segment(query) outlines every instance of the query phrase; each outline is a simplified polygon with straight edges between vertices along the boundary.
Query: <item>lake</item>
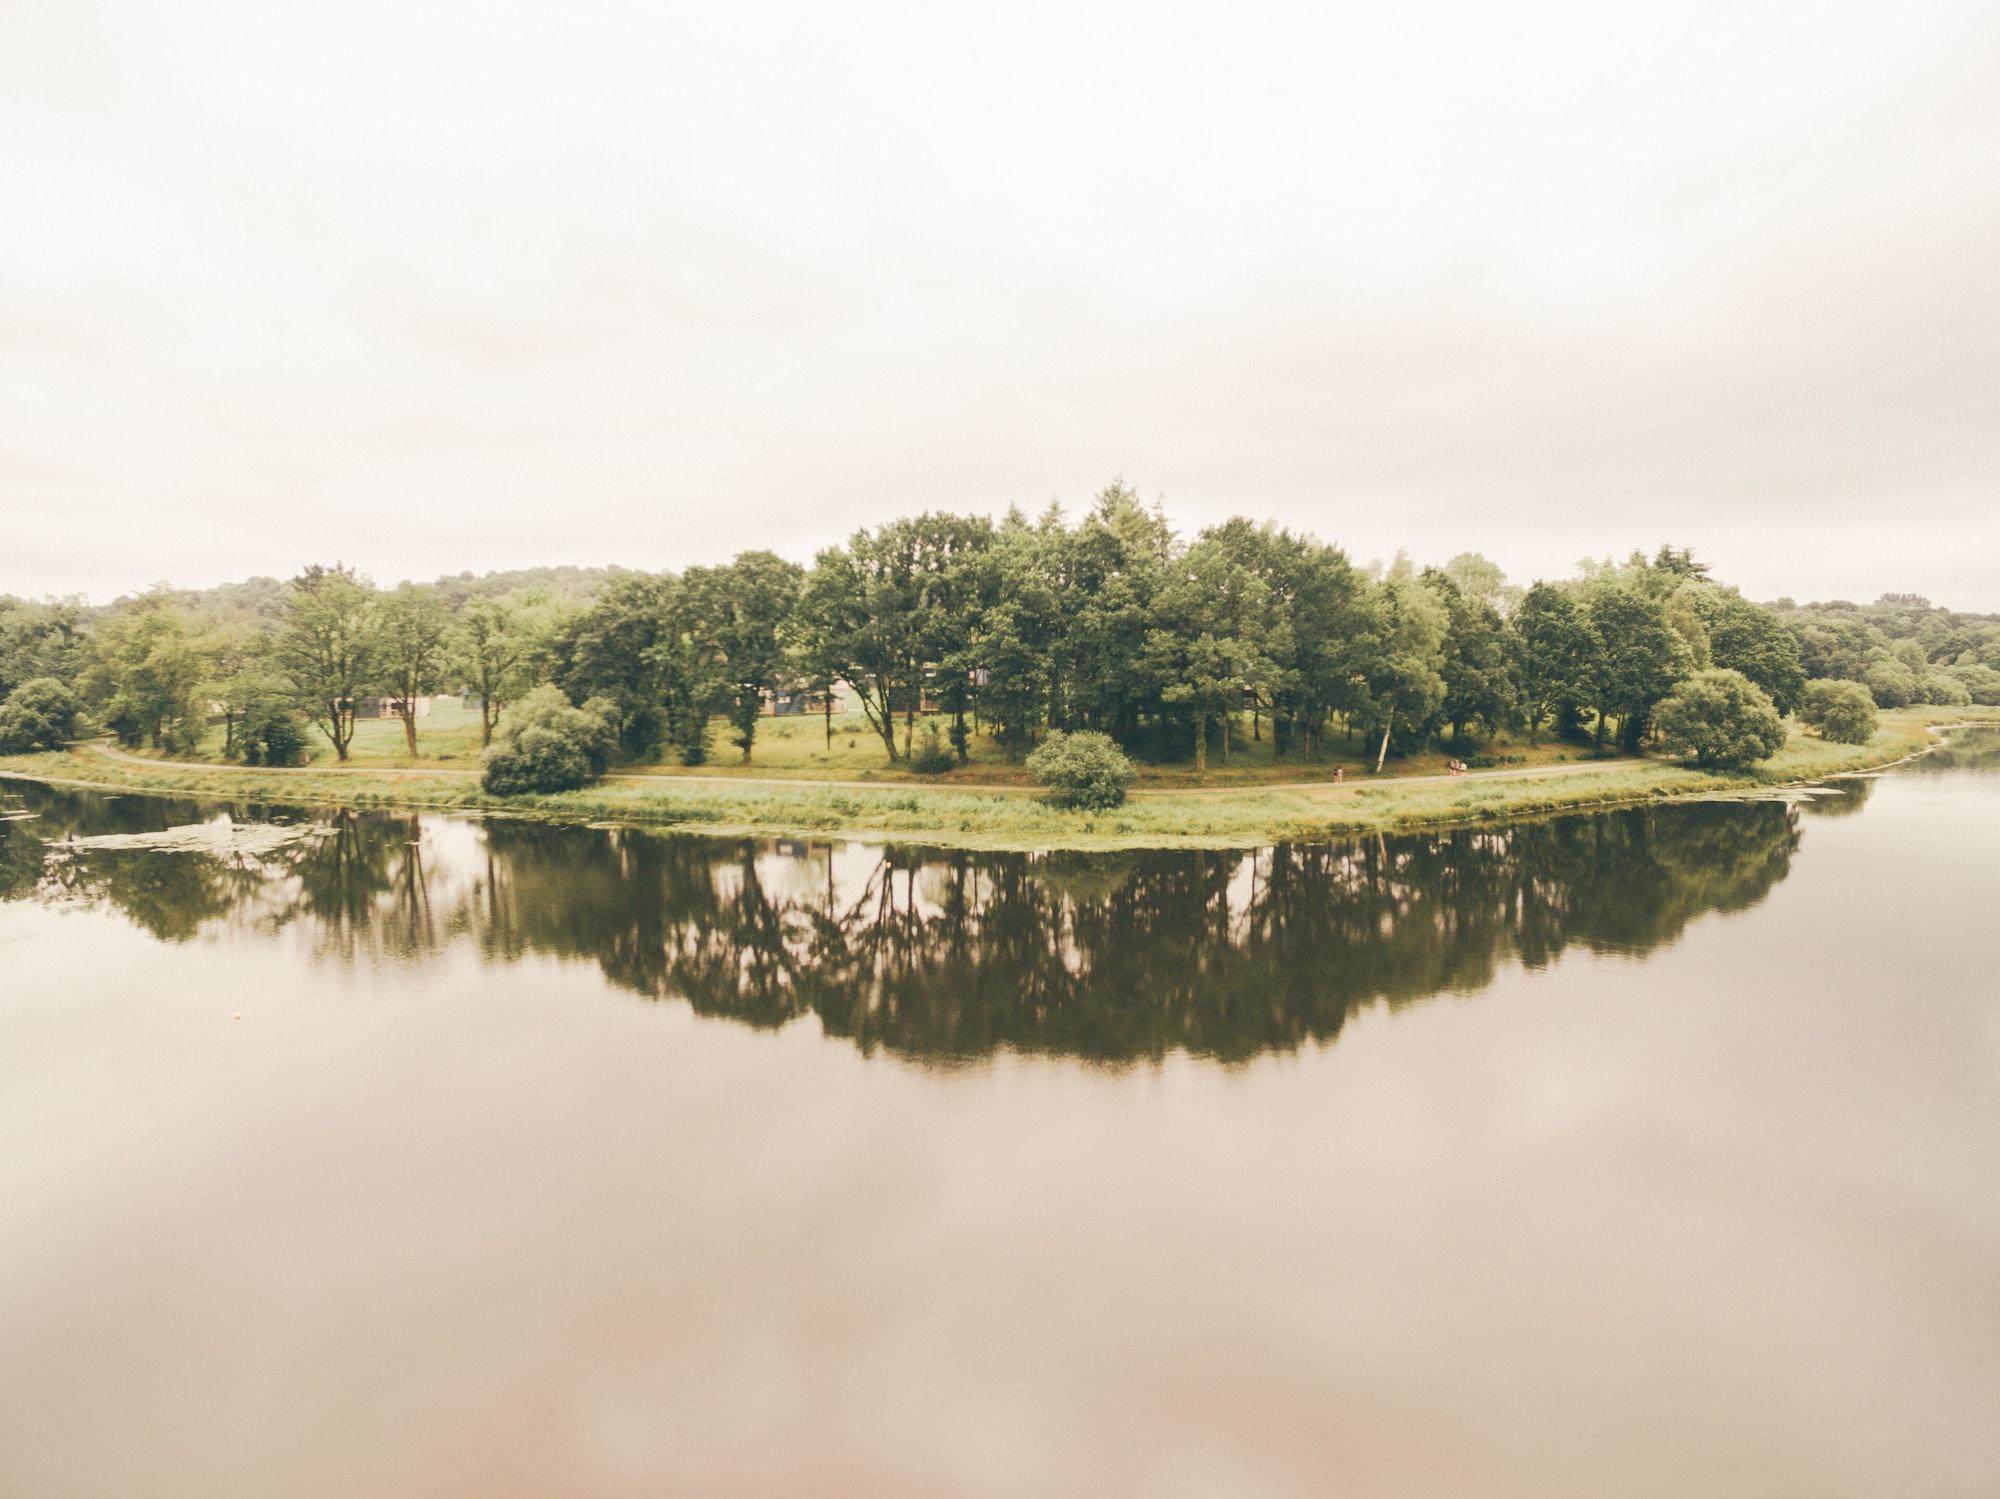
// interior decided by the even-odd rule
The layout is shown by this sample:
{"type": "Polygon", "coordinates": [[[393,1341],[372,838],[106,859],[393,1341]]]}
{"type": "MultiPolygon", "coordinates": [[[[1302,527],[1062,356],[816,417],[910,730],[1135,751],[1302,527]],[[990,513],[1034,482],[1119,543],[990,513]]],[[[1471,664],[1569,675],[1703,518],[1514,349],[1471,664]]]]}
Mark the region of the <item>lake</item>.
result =
{"type": "Polygon", "coordinates": [[[112,796],[0,781],[0,1491],[16,1496],[1015,1495],[1995,1495],[2000,1467],[2000,734],[1968,733],[1925,761],[1802,796],[1637,808],[1523,824],[1255,851],[1023,856],[112,796]]]}

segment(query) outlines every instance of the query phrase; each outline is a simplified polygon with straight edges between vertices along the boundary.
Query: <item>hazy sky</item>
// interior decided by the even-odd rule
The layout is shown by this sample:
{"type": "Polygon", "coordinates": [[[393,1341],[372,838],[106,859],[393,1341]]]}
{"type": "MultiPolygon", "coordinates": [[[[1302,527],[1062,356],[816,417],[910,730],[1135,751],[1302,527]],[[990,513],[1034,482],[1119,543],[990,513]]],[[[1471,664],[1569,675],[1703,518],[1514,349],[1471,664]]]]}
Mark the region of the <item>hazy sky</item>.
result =
{"type": "Polygon", "coordinates": [[[1185,531],[1237,511],[1313,530],[1364,558],[1483,549],[1521,579],[1668,539],[1692,545],[1755,596],[1870,597],[1889,588],[2000,610],[2000,4],[1795,3],[1199,6],[543,3],[0,0],[0,591],[117,594],[161,578],[194,585],[343,557],[385,579],[558,561],[678,566],[764,545],[803,559],[856,525],[927,508],[1079,507],[1114,474],[1161,498],[1185,531]]]}

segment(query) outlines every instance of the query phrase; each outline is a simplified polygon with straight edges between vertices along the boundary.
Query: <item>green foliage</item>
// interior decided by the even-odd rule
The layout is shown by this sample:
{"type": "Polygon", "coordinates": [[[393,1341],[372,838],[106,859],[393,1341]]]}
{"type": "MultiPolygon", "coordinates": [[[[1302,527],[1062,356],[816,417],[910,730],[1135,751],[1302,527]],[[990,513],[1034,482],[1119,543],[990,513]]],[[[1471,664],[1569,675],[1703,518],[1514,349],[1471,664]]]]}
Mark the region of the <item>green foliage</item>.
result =
{"type": "Polygon", "coordinates": [[[395,701],[403,725],[409,754],[418,753],[417,700],[441,687],[453,622],[436,589],[406,581],[381,599],[376,622],[376,644],[380,692],[395,701]]]}
{"type": "Polygon", "coordinates": [[[85,662],[86,646],[83,602],[75,599],[53,599],[36,602],[0,594],[0,702],[26,681],[45,677],[67,682],[76,680],[85,662]]]}
{"type": "Polygon", "coordinates": [[[759,718],[766,695],[788,685],[792,666],[784,635],[795,612],[804,578],[804,569],[766,550],[741,553],[729,566],[710,570],[710,589],[702,596],[714,619],[706,633],[713,636],[728,689],[728,714],[744,764],[750,761],[759,718]]]}
{"type": "Polygon", "coordinates": [[[255,766],[276,767],[296,766],[305,762],[307,749],[307,728],[298,716],[278,702],[266,700],[255,704],[246,715],[238,733],[237,744],[244,763],[255,766]]]}
{"type": "Polygon", "coordinates": [[[1769,695],[1739,671],[1712,668],[1693,675],[1656,704],[1652,719],[1668,752],[1690,757],[1699,765],[1710,768],[1739,768],[1773,756],[1786,744],[1782,720],[1769,695]]]}
{"type": "Polygon", "coordinates": [[[75,695],[58,680],[44,677],[27,680],[13,689],[0,706],[0,754],[17,754],[57,749],[75,737],[82,707],[75,695]]]}
{"type": "Polygon", "coordinates": [[[1768,693],[1782,715],[1796,710],[1807,677],[1798,640],[1771,611],[1746,600],[1733,590],[1710,586],[1695,593],[1695,607],[1706,628],[1713,667],[1738,671],[1768,693]]]}
{"type": "Polygon", "coordinates": [[[1970,688],[1950,672],[1939,670],[1927,670],[1918,677],[1917,700],[1927,704],[1942,706],[1967,706],[1974,702],[1970,688]]]}
{"type": "Polygon", "coordinates": [[[1574,725],[1583,706],[1597,700],[1598,641],[1572,592],[1558,585],[1538,581],[1528,591],[1514,620],[1522,714],[1532,739],[1537,739],[1544,725],[1574,725]]]}
{"type": "Polygon", "coordinates": [[[1981,705],[2000,705],[2000,669],[1976,662],[1968,662],[1947,668],[1948,674],[1966,688],[1972,702],[1981,705]]]}
{"type": "Polygon", "coordinates": [[[1864,681],[1879,704],[1888,708],[1930,697],[1933,690],[1943,690],[1946,704],[1958,703],[1950,688],[1936,689],[1932,679],[1939,671],[1966,687],[1975,703],[2000,704],[2000,616],[1954,612],[1913,594],[1886,594],[1869,606],[1840,601],[1797,606],[1787,599],[1777,605],[1777,616],[1798,641],[1807,677],[1864,681]]]}
{"type": "MultiPolygon", "coordinates": [[[[1519,689],[1507,628],[1496,607],[1462,588],[1447,571],[1427,568],[1421,579],[1445,607],[1448,624],[1441,648],[1443,658],[1440,672],[1445,689],[1439,713],[1450,726],[1457,744],[1475,724],[1490,735],[1515,715],[1519,689]]],[[[1458,559],[1461,569],[1480,583],[1499,589],[1468,556],[1458,559]]]]}
{"type": "Polygon", "coordinates": [[[91,639],[90,662],[79,678],[82,690],[100,718],[127,747],[151,747],[177,754],[193,749],[199,736],[203,711],[200,690],[210,675],[193,619],[171,590],[155,589],[102,623],[91,639]]]}
{"type": "Polygon", "coordinates": [[[617,712],[611,699],[597,699],[584,710],[572,706],[559,688],[544,685],[525,696],[503,722],[498,740],[484,755],[481,786],[490,794],[508,796],[532,793],[553,793],[581,789],[604,774],[616,733],[606,715],[617,712]]]}
{"type": "Polygon", "coordinates": [[[275,640],[274,660],[288,679],[294,704],[325,734],[341,761],[347,759],[354,732],[356,702],[373,691],[380,663],[379,606],[375,584],[348,566],[311,564],[291,582],[284,600],[284,623],[275,640]]]}
{"type": "Polygon", "coordinates": [[[952,749],[940,733],[938,726],[934,721],[927,721],[917,739],[910,763],[912,770],[922,775],[940,775],[954,768],[956,758],[952,749]]]}
{"type": "Polygon", "coordinates": [[[1055,731],[1027,758],[1027,768],[1036,782],[1047,789],[1047,800],[1054,805],[1087,810],[1103,810],[1122,805],[1134,774],[1131,762],[1108,735],[1093,731],[1070,733],[1055,731]]]}
{"type": "Polygon", "coordinates": [[[1889,655],[1882,655],[1868,662],[1862,670],[1861,681],[1881,708],[1897,708],[1906,706],[1915,700],[1919,686],[1918,674],[1907,664],[1889,655]]]}
{"type": "Polygon", "coordinates": [[[1799,714],[1801,721],[1818,732],[1822,738],[1832,742],[1850,744],[1867,744],[1876,733],[1878,722],[1877,704],[1867,688],[1858,683],[1835,679],[1823,679],[1809,683],[1803,691],[1799,714]]]}
{"type": "Polygon", "coordinates": [[[647,758],[657,753],[665,738],[668,654],[663,648],[674,579],[631,573],[615,579],[589,608],[567,620],[554,644],[554,682],[573,699],[606,697],[616,705],[612,719],[621,749],[632,758],[647,758]]]}
{"type": "MultiPolygon", "coordinates": [[[[1047,730],[1098,731],[1147,759],[1230,759],[1248,735],[1278,758],[1322,756],[1332,736],[1372,756],[1423,751],[1448,729],[1459,753],[1512,726],[1577,736],[1590,726],[1641,749],[1655,704],[1690,672],[1709,666],[1740,671],[1787,709],[1807,676],[1867,669],[1881,700],[2000,701],[2000,620],[1948,614],[1917,599],[1772,612],[1742,599],[1681,548],[1580,567],[1578,579],[1515,589],[1489,560],[1469,552],[1421,575],[1404,559],[1385,572],[1358,570],[1337,546],[1237,517],[1180,540],[1160,509],[1117,481],[1073,524],[1057,508],[998,521],[933,512],[859,531],[804,569],[762,550],[678,574],[569,569],[452,578],[382,593],[348,567],[310,567],[287,585],[265,578],[196,594],[163,589],[98,610],[0,597],[0,689],[34,676],[73,680],[96,716],[132,744],[185,751],[218,719],[224,756],[240,755],[250,719],[272,703],[308,713],[344,760],[355,738],[355,700],[373,695],[404,702],[451,687],[476,700],[484,745],[525,692],[551,682],[572,702],[601,698],[623,756],[703,762],[722,718],[745,762],[772,731],[761,715],[775,697],[826,692],[825,767],[836,758],[834,712],[859,712],[893,763],[917,758],[916,723],[934,715],[956,764],[980,754],[980,730],[1017,758],[1047,730]]],[[[362,734],[366,754],[393,753],[378,725],[362,734]]],[[[426,722],[447,757],[461,731],[426,722]]],[[[406,751],[415,758],[418,719],[403,722],[406,751]]]]}
{"type": "Polygon", "coordinates": [[[1671,627],[1664,605],[1639,586],[1601,582],[1590,589],[1586,612],[1597,643],[1595,681],[1600,724],[1613,716],[1619,721],[1621,746],[1635,753],[1643,743],[1655,707],[1692,670],[1692,657],[1685,639],[1671,627]]]}

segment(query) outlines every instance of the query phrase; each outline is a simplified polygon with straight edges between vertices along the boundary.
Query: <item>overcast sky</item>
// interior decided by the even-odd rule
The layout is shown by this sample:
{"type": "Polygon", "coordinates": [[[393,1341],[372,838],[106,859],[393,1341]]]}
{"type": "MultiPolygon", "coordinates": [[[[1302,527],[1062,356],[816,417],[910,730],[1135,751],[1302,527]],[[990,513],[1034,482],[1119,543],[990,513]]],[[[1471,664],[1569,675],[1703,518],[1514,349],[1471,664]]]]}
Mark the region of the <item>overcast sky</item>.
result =
{"type": "Polygon", "coordinates": [[[1184,532],[1236,511],[1312,530],[1366,560],[1406,547],[1420,562],[1479,548],[1522,580],[1667,539],[1691,545],[1754,596],[1871,597],[1890,588],[2000,610],[2000,5],[1976,3],[1215,5],[674,4],[0,0],[0,591],[114,596],[162,578],[193,586],[342,557],[386,580],[555,561],[672,568],[763,545],[802,559],[857,525],[927,508],[1080,507],[1115,474],[1164,501],[1184,532]]]}

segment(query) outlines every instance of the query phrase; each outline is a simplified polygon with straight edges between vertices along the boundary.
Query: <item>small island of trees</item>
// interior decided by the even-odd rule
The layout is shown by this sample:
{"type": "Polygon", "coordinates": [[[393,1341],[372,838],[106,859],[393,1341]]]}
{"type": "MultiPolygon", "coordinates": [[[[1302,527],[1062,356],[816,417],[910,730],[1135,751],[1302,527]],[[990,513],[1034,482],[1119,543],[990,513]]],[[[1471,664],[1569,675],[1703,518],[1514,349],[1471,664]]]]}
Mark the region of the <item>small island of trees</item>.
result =
{"type": "Polygon", "coordinates": [[[1790,714],[1830,739],[1866,741],[1876,705],[2000,703],[2000,618],[1954,614],[1904,594],[1873,604],[1755,604],[1675,546],[1519,588],[1474,552],[1435,566],[1358,566],[1336,544],[1239,517],[1182,539],[1159,507],[1114,483],[1073,524],[1059,508],[987,518],[932,512],[865,528],[804,566],[763,550],[677,572],[558,569],[382,587],[338,563],[196,593],[162,586],[104,607],[0,597],[0,753],[48,748],[100,727],[131,748],[274,765],[303,759],[311,731],[343,762],[368,711],[398,718],[408,756],[423,754],[421,703],[448,690],[476,709],[491,790],[545,790],[583,784],[615,761],[706,763],[721,737],[748,764],[772,711],[815,712],[826,736],[870,736],[887,768],[948,773],[982,741],[1018,761],[1043,744],[1088,804],[1130,776],[1111,756],[1209,769],[1255,741],[1280,762],[1351,758],[1378,770],[1391,758],[1443,747],[1472,763],[1493,742],[1565,740],[1591,753],[1663,751],[1705,766],[1746,764],[1775,752],[1790,714]]]}

